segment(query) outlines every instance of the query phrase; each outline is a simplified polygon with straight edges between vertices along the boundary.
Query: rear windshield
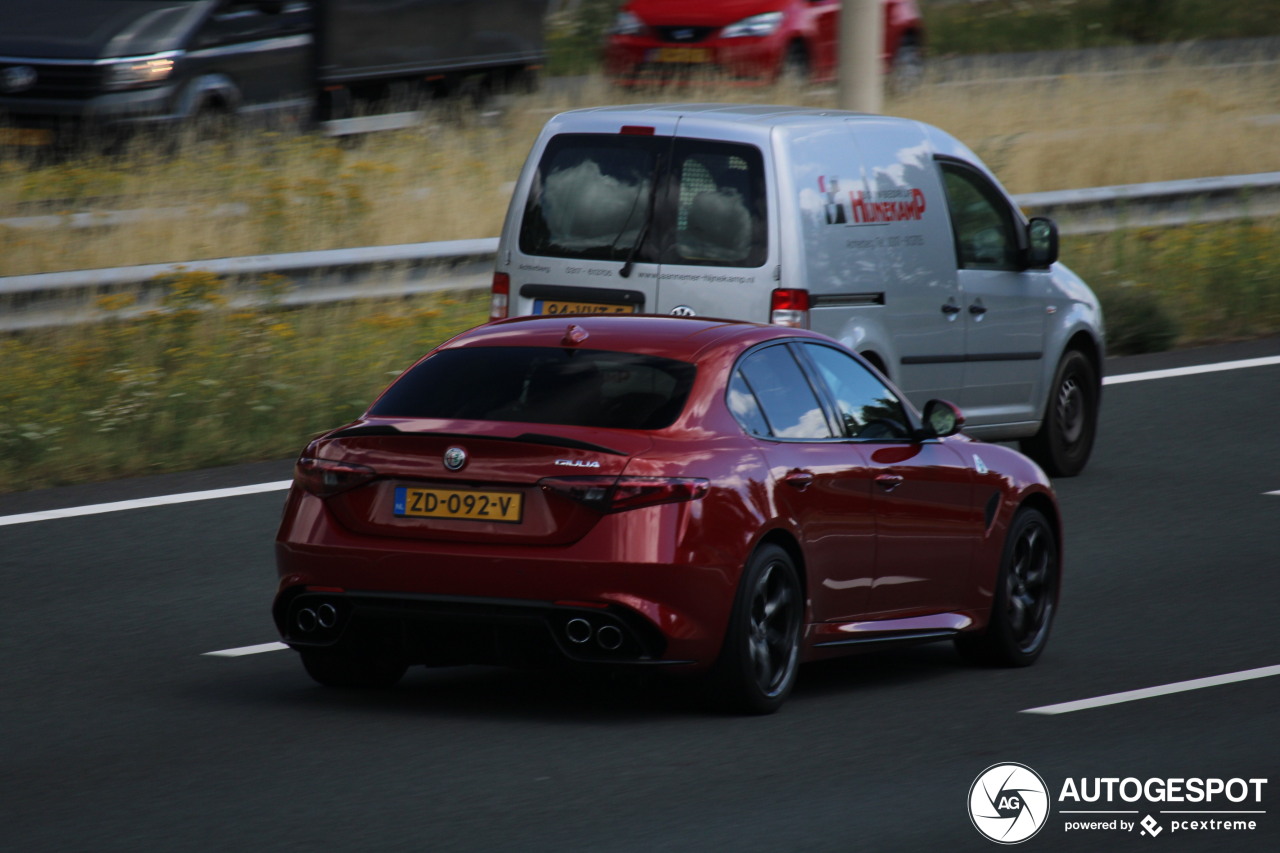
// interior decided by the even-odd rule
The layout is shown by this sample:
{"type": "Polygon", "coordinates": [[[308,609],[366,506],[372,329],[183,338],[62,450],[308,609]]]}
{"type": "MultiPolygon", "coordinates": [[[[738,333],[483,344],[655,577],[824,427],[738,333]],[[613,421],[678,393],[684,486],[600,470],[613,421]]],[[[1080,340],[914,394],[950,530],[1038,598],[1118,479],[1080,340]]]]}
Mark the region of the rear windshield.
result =
{"type": "Polygon", "coordinates": [[[510,421],[595,427],[654,430],[670,426],[683,408],[696,372],[693,364],[661,357],[598,350],[534,347],[472,347],[441,351],[412,368],[386,391],[368,413],[373,416],[510,421]]]}
{"type": "Polygon", "coordinates": [[[561,134],[551,139],[541,158],[526,206],[520,237],[521,250],[526,254],[581,259],[625,260],[640,240],[636,260],[674,264],[755,267],[767,260],[765,191],[762,155],[754,146],[697,139],[607,134],[561,134]]]}

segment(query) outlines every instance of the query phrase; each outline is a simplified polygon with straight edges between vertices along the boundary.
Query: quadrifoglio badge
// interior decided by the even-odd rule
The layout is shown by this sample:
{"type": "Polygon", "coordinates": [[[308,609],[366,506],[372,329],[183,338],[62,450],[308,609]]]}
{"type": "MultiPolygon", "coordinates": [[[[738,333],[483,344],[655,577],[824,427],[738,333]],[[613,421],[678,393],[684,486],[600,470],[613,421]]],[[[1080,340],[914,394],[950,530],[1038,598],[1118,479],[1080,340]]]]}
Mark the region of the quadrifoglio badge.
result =
{"type": "Polygon", "coordinates": [[[1258,830],[1266,819],[1265,797],[1267,778],[1169,777],[1067,777],[1054,793],[1038,773],[1026,765],[1011,762],[992,765],[977,776],[970,788],[967,806],[970,819],[979,833],[994,842],[1007,845],[1028,841],[1047,827],[1050,832],[1086,835],[1101,843],[1111,833],[1130,833],[1149,838],[1210,833],[1221,836],[1222,849],[1232,849],[1231,837],[1240,838],[1258,830]]]}

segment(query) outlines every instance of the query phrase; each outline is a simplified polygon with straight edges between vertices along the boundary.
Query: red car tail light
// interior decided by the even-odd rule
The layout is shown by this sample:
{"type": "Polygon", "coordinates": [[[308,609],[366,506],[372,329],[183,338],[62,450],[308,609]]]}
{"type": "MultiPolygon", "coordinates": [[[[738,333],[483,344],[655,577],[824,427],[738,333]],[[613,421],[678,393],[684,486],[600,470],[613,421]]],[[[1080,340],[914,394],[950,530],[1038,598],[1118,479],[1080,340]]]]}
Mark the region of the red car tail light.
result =
{"type": "Polygon", "coordinates": [[[295,469],[294,481],[309,493],[322,498],[329,497],[372,481],[377,475],[376,471],[366,466],[314,458],[305,457],[298,460],[295,469]]]}
{"type": "Polygon", "coordinates": [[[771,296],[770,323],[781,326],[792,328],[808,328],[810,303],[809,293],[806,289],[779,288],[773,290],[771,296]]]}
{"type": "Polygon", "coordinates": [[[509,316],[510,278],[508,273],[495,272],[491,288],[491,302],[489,320],[494,321],[505,319],[509,316]]]}
{"type": "Polygon", "coordinates": [[[601,512],[616,512],[660,504],[696,500],[706,495],[709,490],[709,481],[701,478],[621,477],[584,477],[543,478],[539,484],[544,490],[562,495],[601,512]]]}

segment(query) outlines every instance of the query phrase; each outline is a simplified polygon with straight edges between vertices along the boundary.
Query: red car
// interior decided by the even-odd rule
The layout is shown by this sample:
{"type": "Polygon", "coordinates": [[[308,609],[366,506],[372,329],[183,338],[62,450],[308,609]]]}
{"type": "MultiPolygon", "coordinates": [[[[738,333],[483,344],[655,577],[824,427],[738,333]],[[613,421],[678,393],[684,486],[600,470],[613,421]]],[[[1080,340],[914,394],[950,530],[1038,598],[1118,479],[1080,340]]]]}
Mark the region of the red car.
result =
{"type": "Polygon", "coordinates": [[[1059,511],[1050,484],[1038,467],[1014,450],[957,435],[964,419],[949,402],[931,401],[922,415],[866,361],[816,332],[700,318],[618,315],[518,318],[475,328],[436,348],[394,381],[362,418],[310,442],[299,460],[276,545],[280,584],[272,612],[281,634],[316,680],[330,686],[373,686],[394,684],[409,665],[584,663],[650,667],[705,675],[726,704],[743,712],[770,713],[786,699],[800,663],[884,643],[952,639],[967,657],[1005,665],[1030,665],[1044,649],[1058,599],[1061,560],[1059,511]]]}
{"type": "MultiPolygon", "coordinates": [[[[825,81],[835,79],[838,59],[840,0],[707,0],[695,3],[684,0],[626,0],[609,32],[605,55],[605,72],[624,85],[688,76],[692,73],[709,72],[740,80],[770,82],[787,73],[801,80],[825,81]]],[[[914,0],[881,0],[885,16],[883,58],[885,69],[907,78],[920,75],[923,56],[923,21],[914,0]]]]}

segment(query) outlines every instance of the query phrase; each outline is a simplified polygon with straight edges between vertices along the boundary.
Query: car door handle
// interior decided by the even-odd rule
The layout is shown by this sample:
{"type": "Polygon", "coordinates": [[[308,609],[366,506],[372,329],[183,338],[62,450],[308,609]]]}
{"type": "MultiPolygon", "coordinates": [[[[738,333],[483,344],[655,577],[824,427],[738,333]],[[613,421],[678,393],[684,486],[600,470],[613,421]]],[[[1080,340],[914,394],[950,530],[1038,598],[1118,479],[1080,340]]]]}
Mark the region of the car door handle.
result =
{"type": "Polygon", "coordinates": [[[971,315],[980,316],[986,313],[988,309],[980,303],[975,303],[970,305],[968,310],[971,315]]]}
{"type": "Polygon", "coordinates": [[[783,481],[788,485],[798,490],[802,491],[812,484],[814,477],[813,473],[809,471],[796,469],[789,472],[784,476],[783,481]]]}
{"type": "Polygon", "coordinates": [[[952,302],[948,302],[941,307],[941,311],[946,315],[951,315],[958,314],[961,310],[960,306],[952,302]]]}
{"type": "Polygon", "coordinates": [[[878,486],[886,492],[891,492],[902,484],[904,478],[900,475],[887,473],[883,473],[876,476],[875,481],[878,486]]]}

